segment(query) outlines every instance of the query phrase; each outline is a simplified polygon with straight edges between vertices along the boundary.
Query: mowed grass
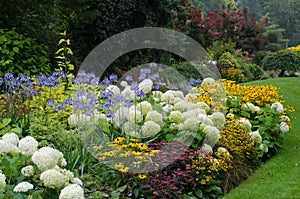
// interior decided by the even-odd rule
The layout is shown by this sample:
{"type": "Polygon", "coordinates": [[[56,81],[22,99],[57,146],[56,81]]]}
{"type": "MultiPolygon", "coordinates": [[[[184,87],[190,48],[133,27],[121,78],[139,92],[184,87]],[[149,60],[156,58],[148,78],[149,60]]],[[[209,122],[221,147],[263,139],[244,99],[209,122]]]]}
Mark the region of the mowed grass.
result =
{"type": "Polygon", "coordinates": [[[256,170],[253,175],[227,194],[221,199],[296,199],[300,199],[300,77],[296,78],[278,78],[252,82],[249,84],[261,85],[270,84],[279,87],[279,92],[283,97],[285,101],[284,106],[291,105],[295,108],[295,112],[292,115],[292,129],[285,136],[285,140],[282,146],[283,148],[279,150],[277,154],[256,170]]]}

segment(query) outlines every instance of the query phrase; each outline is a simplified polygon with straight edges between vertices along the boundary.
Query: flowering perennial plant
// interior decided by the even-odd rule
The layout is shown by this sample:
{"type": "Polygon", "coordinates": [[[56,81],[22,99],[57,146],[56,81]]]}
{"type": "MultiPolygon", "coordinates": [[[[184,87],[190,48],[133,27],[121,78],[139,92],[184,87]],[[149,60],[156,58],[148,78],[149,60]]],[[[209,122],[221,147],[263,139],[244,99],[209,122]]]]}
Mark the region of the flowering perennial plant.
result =
{"type": "Polygon", "coordinates": [[[25,198],[39,197],[43,198],[55,195],[60,198],[68,198],[67,196],[73,196],[78,194],[78,198],[83,198],[83,189],[78,184],[83,184],[78,178],[74,178],[74,174],[70,171],[63,168],[67,162],[64,159],[63,154],[59,151],[50,147],[45,147],[38,149],[38,142],[32,137],[28,136],[19,140],[19,138],[14,132],[2,137],[0,141],[1,149],[5,146],[8,146],[6,150],[1,150],[0,167],[0,186],[0,193],[4,193],[0,197],[9,198],[14,198],[14,196],[25,198]],[[61,190],[74,183],[76,184],[76,189],[61,192],[61,196],[57,195],[61,190]],[[6,176],[9,176],[9,180],[6,182],[6,176]],[[11,145],[17,148],[17,150],[11,147],[11,145]],[[13,140],[8,140],[9,136],[13,140]]]}

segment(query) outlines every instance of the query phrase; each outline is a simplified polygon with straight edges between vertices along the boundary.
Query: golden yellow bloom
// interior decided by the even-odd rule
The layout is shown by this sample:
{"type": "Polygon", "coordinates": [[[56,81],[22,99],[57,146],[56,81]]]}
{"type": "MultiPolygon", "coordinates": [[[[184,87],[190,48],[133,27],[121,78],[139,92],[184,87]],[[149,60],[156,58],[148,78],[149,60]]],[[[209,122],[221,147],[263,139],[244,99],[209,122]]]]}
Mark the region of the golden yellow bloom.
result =
{"type": "Polygon", "coordinates": [[[147,177],[147,175],[143,174],[139,174],[136,176],[140,179],[146,179],[147,177]]]}

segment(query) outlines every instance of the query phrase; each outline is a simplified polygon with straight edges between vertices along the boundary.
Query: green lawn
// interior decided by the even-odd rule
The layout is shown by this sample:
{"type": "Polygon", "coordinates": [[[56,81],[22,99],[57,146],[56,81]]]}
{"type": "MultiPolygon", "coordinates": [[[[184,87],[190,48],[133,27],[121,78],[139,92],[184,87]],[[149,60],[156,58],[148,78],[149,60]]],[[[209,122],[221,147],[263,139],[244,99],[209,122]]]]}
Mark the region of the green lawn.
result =
{"type": "Polygon", "coordinates": [[[296,118],[291,121],[293,126],[290,132],[286,135],[283,147],[271,160],[267,161],[264,165],[259,167],[254,173],[254,174],[221,199],[279,199],[283,198],[285,199],[300,198],[300,78],[278,78],[274,79],[270,79],[261,81],[251,82],[251,84],[260,84],[258,85],[271,84],[280,87],[279,93],[283,95],[285,100],[285,105],[292,105],[296,110],[292,116],[296,118]]]}

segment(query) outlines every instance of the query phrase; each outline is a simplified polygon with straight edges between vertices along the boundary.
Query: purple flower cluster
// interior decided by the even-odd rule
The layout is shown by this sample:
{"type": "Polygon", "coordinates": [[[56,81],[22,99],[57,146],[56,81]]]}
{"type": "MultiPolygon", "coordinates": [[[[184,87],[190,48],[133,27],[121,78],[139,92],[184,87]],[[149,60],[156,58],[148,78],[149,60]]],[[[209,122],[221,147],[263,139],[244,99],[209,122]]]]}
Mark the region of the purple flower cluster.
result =
{"type": "Polygon", "coordinates": [[[75,78],[73,78],[72,82],[77,85],[78,84],[82,84],[97,85],[99,82],[99,77],[98,79],[94,73],[86,73],[83,71],[81,72],[79,72],[75,78]]]}
{"type": "Polygon", "coordinates": [[[42,86],[51,87],[58,86],[59,82],[59,77],[63,77],[65,76],[63,72],[61,71],[56,71],[51,74],[53,75],[48,76],[44,75],[44,74],[36,76],[36,83],[38,86],[42,86]]]}
{"type": "Polygon", "coordinates": [[[3,78],[0,78],[0,85],[4,84],[5,88],[7,93],[17,92],[20,94],[28,96],[31,96],[35,94],[35,91],[29,75],[23,74],[18,75],[20,76],[14,76],[14,74],[12,73],[6,73],[3,78]]]}

